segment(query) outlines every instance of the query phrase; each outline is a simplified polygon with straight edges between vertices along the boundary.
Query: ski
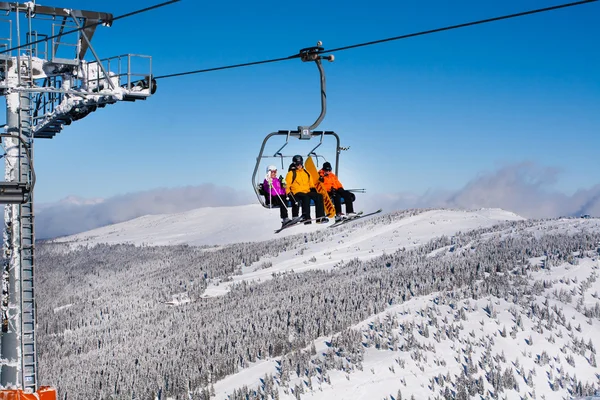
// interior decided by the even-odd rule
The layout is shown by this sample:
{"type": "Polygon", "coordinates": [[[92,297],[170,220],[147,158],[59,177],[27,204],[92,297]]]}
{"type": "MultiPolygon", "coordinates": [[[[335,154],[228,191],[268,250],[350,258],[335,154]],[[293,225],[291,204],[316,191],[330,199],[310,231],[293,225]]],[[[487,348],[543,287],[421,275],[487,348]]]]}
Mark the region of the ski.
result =
{"type": "Polygon", "coordinates": [[[274,233],[278,233],[288,228],[298,225],[303,224],[306,222],[314,222],[321,218],[314,218],[306,220],[301,220],[301,216],[292,219],[289,223],[274,231],[274,233]]]}
{"type": "Polygon", "coordinates": [[[329,227],[333,227],[338,226],[345,222],[355,219],[359,217],[365,212],[362,211],[358,211],[355,216],[351,217],[348,217],[339,221],[335,222],[329,227]]]}
{"type": "Polygon", "coordinates": [[[283,225],[282,226],[282,227],[276,230],[275,229],[275,233],[278,233],[287,228],[295,225],[299,223],[301,218],[303,217],[299,216],[291,219],[287,224],[283,225]]]}
{"type": "Polygon", "coordinates": [[[358,213],[355,217],[344,219],[340,221],[336,222],[332,225],[328,227],[331,228],[339,226],[344,224],[350,222],[369,216],[377,214],[382,212],[382,209],[381,209],[376,210],[376,211],[365,214],[362,211],[358,213]]]}

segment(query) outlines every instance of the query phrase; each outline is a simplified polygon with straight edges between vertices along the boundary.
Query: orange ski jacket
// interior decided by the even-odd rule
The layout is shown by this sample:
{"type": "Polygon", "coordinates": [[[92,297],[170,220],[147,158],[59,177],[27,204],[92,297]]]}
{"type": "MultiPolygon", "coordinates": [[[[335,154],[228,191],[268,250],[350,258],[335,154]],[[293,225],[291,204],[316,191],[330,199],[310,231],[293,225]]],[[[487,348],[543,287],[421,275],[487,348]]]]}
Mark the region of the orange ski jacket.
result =
{"type": "Polygon", "coordinates": [[[319,170],[319,174],[321,178],[319,179],[322,183],[323,186],[327,192],[331,192],[334,189],[339,189],[343,188],[343,186],[337,177],[333,172],[329,172],[327,173],[323,170],[319,170]]]}

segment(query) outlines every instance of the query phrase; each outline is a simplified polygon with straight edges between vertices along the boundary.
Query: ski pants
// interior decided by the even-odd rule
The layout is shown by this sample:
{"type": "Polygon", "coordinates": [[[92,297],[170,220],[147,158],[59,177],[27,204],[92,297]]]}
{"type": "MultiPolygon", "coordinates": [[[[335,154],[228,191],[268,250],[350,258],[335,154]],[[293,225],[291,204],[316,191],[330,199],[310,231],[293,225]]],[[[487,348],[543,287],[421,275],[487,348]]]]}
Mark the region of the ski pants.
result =
{"type": "Polygon", "coordinates": [[[307,193],[297,193],[293,194],[295,200],[301,202],[302,208],[302,214],[306,219],[310,219],[310,201],[313,200],[315,205],[316,213],[316,218],[324,217],[325,216],[323,200],[322,195],[315,191],[311,191],[307,193]]]}
{"type": "Polygon", "coordinates": [[[280,211],[280,215],[281,219],[288,218],[288,212],[287,207],[285,203],[285,195],[280,196],[276,195],[272,195],[270,199],[270,204],[271,208],[279,207],[280,211]]]}
{"type": "Polygon", "coordinates": [[[338,215],[342,213],[341,199],[344,199],[346,214],[353,213],[354,211],[353,203],[354,195],[350,192],[344,189],[335,189],[331,191],[330,190],[329,194],[334,204],[335,210],[338,215]]]}

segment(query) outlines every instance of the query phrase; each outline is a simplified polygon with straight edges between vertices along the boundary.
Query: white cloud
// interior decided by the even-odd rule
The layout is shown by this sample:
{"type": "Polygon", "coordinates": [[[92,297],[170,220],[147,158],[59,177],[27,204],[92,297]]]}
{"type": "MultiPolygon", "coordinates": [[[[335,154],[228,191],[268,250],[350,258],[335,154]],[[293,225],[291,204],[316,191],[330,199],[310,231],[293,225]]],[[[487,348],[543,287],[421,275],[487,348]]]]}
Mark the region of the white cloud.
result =
{"type": "Polygon", "coordinates": [[[578,216],[582,214],[589,214],[595,216],[600,216],[600,183],[588,189],[582,189],[570,196],[551,189],[551,187],[557,180],[559,172],[556,168],[548,167],[543,167],[531,162],[525,162],[503,167],[493,172],[482,174],[470,181],[462,188],[456,191],[431,190],[420,196],[402,193],[368,196],[364,199],[365,207],[382,207],[389,210],[417,207],[442,207],[466,209],[474,209],[483,207],[492,208],[500,208],[511,211],[528,218],[548,218],[562,216],[578,216]]]}

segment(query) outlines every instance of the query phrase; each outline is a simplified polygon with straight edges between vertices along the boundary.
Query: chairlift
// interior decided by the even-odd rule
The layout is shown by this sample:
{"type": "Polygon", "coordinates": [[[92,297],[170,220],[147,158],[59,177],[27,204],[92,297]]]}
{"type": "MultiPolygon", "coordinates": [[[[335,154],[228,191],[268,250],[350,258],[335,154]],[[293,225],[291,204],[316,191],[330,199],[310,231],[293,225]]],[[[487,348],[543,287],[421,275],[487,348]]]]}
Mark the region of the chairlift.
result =
{"type": "Polygon", "coordinates": [[[326,162],[326,158],[322,155],[317,153],[317,149],[323,144],[323,139],[327,136],[332,136],[336,140],[335,163],[335,173],[338,174],[339,162],[339,153],[346,148],[340,147],[340,138],[334,131],[314,131],[326,115],[326,83],[324,70],[320,60],[324,59],[331,62],[335,59],[333,55],[322,55],[324,49],[321,42],[318,42],[317,46],[301,49],[299,52],[299,57],[303,62],[314,61],[319,69],[320,76],[321,98],[321,111],[319,116],[315,122],[309,126],[299,126],[297,130],[281,130],[268,134],[263,141],[257,160],[252,177],[253,188],[261,205],[266,208],[271,208],[266,199],[265,193],[262,189],[262,180],[257,180],[258,171],[262,161],[266,159],[277,159],[281,164],[281,168],[286,174],[289,163],[287,159],[291,160],[295,154],[284,154],[283,150],[289,143],[291,138],[296,138],[302,140],[309,140],[315,138],[319,138],[319,143],[306,154],[306,157],[311,156],[315,161],[317,167],[320,159],[326,162]],[[285,143],[272,155],[264,155],[265,147],[268,141],[275,136],[285,136],[285,143]]]}
{"type": "Polygon", "coordinates": [[[9,137],[18,139],[22,144],[29,165],[30,177],[30,181],[23,181],[19,180],[13,181],[0,181],[0,204],[22,204],[27,203],[31,200],[31,196],[35,183],[35,174],[33,166],[31,154],[24,139],[20,135],[1,133],[0,137],[9,137]]]}

